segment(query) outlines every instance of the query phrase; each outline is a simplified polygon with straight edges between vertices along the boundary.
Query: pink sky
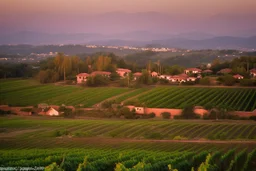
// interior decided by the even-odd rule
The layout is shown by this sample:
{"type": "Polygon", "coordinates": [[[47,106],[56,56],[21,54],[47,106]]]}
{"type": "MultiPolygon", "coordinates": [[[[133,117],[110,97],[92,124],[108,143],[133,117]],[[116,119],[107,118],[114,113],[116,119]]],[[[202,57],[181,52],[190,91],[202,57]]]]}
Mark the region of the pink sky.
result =
{"type": "MultiPolygon", "coordinates": [[[[119,31],[119,32],[139,29],[142,30],[152,27],[152,30],[157,30],[158,25],[163,28],[159,30],[166,31],[173,29],[168,27],[174,26],[173,31],[187,28],[198,29],[195,26],[205,25],[205,20],[210,21],[212,16],[219,16],[219,19],[222,19],[222,15],[225,15],[225,20],[229,20],[230,15],[232,15],[231,20],[234,20],[234,15],[239,15],[239,22],[237,25],[244,26],[238,29],[256,28],[255,24],[247,17],[252,18],[256,15],[256,0],[0,0],[0,32],[27,30],[49,32],[85,32],[102,31],[111,32],[119,31]],[[117,12],[115,11],[133,13],[152,11],[168,15],[167,17],[163,16],[163,20],[153,26],[154,21],[147,21],[138,23],[134,23],[130,20],[131,26],[135,26],[133,28],[125,30],[116,20],[121,20],[126,16],[109,16],[105,21],[103,16],[99,19],[97,15],[110,12],[117,12]],[[106,22],[105,25],[113,23],[114,27],[108,27],[98,31],[97,29],[102,22],[106,22]],[[171,23],[169,25],[165,25],[166,21],[171,23]],[[141,24],[140,28],[137,24],[141,24]],[[115,30],[118,26],[120,28],[115,30]]],[[[222,30],[221,23],[219,28],[213,28],[217,24],[213,24],[213,26],[208,26],[213,29],[213,31],[217,29],[222,30]]],[[[135,21],[138,15],[134,15],[135,21]]],[[[159,15],[157,19],[162,19],[159,15]]],[[[149,20],[151,17],[149,13],[149,20]]],[[[224,28],[228,31],[227,27],[224,28]]],[[[148,18],[144,16],[147,20],[148,18]]]]}
{"type": "Polygon", "coordinates": [[[220,13],[229,13],[238,12],[240,13],[255,12],[256,4],[256,0],[0,0],[0,12],[1,16],[13,15],[13,13],[18,14],[45,13],[57,14],[70,13],[82,14],[89,13],[101,13],[115,11],[137,12],[152,11],[168,13],[173,13],[186,14],[190,15],[194,13],[199,14],[205,14],[210,15],[220,13]]]}

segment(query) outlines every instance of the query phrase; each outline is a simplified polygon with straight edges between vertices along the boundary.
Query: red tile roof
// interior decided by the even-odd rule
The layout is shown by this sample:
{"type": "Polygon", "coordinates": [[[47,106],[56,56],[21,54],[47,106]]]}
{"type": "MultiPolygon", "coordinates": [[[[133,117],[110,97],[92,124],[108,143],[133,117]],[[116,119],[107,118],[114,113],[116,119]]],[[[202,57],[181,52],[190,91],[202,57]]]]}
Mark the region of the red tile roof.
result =
{"type": "Polygon", "coordinates": [[[251,69],[250,72],[252,73],[256,73],[256,69],[254,68],[255,69],[251,69]]]}
{"type": "Polygon", "coordinates": [[[131,70],[122,68],[117,68],[117,71],[130,72],[131,72],[131,70]]]}
{"type": "Polygon", "coordinates": [[[210,70],[204,70],[203,73],[212,73],[214,71],[210,70]]]}
{"type": "Polygon", "coordinates": [[[143,74],[141,72],[137,72],[132,75],[136,76],[141,76],[143,74]]]}
{"type": "Polygon", "coordinates": [[[233,71],[229,68],[224,68],[226,69],[222,69],[217,73],[231,73],[233,71]]]}
{"type": "Polygon", "coordinates": [[[203,70],[196,68],[188,68],[184,70],[192,71],[196,71],[201,72],[203,70]]]}
{"type": "Polygon", "coordinates": [[[112,72],[102,71],[95,71],[91,73],[92,76],[99,75],[110,75],[111,73],[112,72]]]}
{"type": "Polygon", "coordinates": [[[243,76],[238,74],[237,74],[233,76],[234,78],[238,79],[239,78],[243,78],[243,76]]]}
{"type": "Polygon", "coordinates": [[[76,76],[81,77],[85,77],[91,75],[87,73],[80,73],[76,76]]]}

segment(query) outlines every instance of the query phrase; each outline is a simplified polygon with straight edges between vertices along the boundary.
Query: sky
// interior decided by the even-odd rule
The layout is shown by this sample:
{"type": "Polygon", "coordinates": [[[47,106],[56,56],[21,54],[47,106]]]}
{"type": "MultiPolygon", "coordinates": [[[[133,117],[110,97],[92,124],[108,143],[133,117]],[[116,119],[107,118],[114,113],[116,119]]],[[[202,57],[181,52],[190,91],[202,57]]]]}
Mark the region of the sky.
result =
{"type": "MultiPolygon", "coordinates": [[[[186,27],[196,30],[202,26],[204,31],[211,28],[203,26],[205,20],[214,19],[212,27],[217,27],[213,24],[221,24],[227,20],[233,23],[235,19],[239,19],[237,24],[243,26],[236,28],[239,30],[254,29],[256,25],[251,23],[256,14],[256,0],[0,0],[0,32],[11,32],[25,30],[56,33],[57,32],[68,33],[87,32],[98,32],[107,33],[122,32],[136,30],[163,31],[165,32],[169,30],[176,32],[179,30],[187,31],[186,27]],[[151,19],[153,14],[156,20],[161,20],[160,24],[156,21],[156,26],[152,24],[155,21],[145,21],[151,19]],[[125,26],[126,28],[122,27],[122,19],[126,19],[131,24],[125,26]],[[98,29],[102,23],[115,26],[98,29]],[[147,13],[144,17],[138,13],[147,13]],[[133,18],[138,23],[132,23],[133,18]],[[173,26],[170,30],[165,28],[173,26]],[[130,16],[123,14],[127,12],[130,16]],[[141,16],[141,20],[136,19],[141,16]],[[166,25],[164,23],[171,22],[166,25]],[[157,30],[157,25],[160,27],[157,30]],[[225,21],[222,20],[224,16],[225,21]],[[139,27],[136,25],[140,23],[139,27]]],[[[224,25],[223,33],[229,30],[224,25]]],[[[222,32],[221,28],[217,28],[218,32],[222,32]]],[[[214,29],[209,31],[214,31],[214,29]]]]}

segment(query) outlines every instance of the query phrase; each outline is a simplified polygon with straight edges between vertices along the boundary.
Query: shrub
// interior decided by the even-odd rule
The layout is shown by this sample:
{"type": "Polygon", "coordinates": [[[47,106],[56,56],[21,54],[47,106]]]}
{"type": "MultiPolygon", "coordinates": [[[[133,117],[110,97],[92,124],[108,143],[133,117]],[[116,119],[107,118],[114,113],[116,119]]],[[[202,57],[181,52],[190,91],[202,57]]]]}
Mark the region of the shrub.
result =
{"type": "Polygon", "coordinates": [[[210,79],[208,78],[210,77],[205,77],[201,79],[200,78],[199,84],[202,85],[210,85],[211,83],[210,79]]]}
{"type": "Polygon", "coordinates": [[[67,130],[55,130],[53,134],[54,137],[59,137],[64,135],[68,135],[69,133],[69,131],[67,130]]]}
{"type": "Polygon", "coordinates": [[[156,114],[154,112],[150,112],[152,113],[148,114],[149,118],[155,118],[156,114]]]}
{"type": "Polygon", "coordinates": [[[20,111],[27,112],[32,112],[32,108],[21,108],[20,111]]]}
{"type": "Polygon", "coordinates": [[[11,111],[8,111],[0,110],[0,115],[12,114],[11,113],[11,111]]]}
{"type": "Polygon", "coordinates": [[[218,80],[223,83],[223,84],[227,86],[231,86],[235,84],[236,83],[236,79],[232,77],[234,76],[228,74],[227,75],[219,77],[218,80]]]}
{"type": "Polygon", "coordinates": [[[161,114],[162,118],[165,119],[170,119],[171,115],[169,112],[164,112],[162,113],[161,114]]]}
{"type": "Polygon", "coordinates": [[[103,108],[110,108],[113,106],[111,105],[115,103],[115,100],[107,100],[105,101],[101,104],[102,109],[103,108]]]}
{"type": "Polygon", "coordinates": [[[194,107],[190,105],[188,106],[186,106],[183,110],[180,116],[180,118],[185,119],[197,119],[198,117],[194,112],[194,107]]]}
{"type": "Polygon", "coordinates": [[[253,86],[254,85],[253,80],[249,79],[241,79],[240,81],[240,85],[243,86],[253,86]]]}
{"type": "Polygon", "coordinates": [[[121,114],[119,115],[123,115],[126,119],[134,119],[135,115],[136,114],[132,111],[130,111],[130,109],[126,107],[122,107],[124,108],[121,108],[119,112],[121,114]]]}
{"type": "Polygon", "coordinates": [[[88,77],[87,82],[86,80],[86,85],[89,86],[93,87],[94,86],[101,86],[108,85],[109,81],[109,78],[108,78],[104,76],[99,75],[95,75],[95,76],[88,77]]]}
{"type": "Polygon", "coordinates": [[[250,116],[249,119],[252,120],[256,121],[256,116],[250,116]]]}

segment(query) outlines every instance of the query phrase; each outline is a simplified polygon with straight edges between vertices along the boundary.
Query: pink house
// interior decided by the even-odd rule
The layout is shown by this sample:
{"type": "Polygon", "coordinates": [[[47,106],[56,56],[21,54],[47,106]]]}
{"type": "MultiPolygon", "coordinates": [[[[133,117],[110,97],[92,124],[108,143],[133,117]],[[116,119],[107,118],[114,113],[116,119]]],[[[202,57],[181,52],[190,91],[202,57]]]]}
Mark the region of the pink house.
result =
{"type": "Polygon", "coordinates": [[[87,73],[81,73],[76,76],[77,78],[77,83],[79,84],[87,81],[87,79],[90,75],[87,73]]]}
{"type": "Polygon", "coordinates": [[[153,77],[157,77],[158,75],[158,73],[156,72],[152,72],[151,75],[153,77]]]}
{"type": "Polygon", "coordinates": [[[129,73],[131,73],[131,70],[127,69],[119,68],[115,71],[121,76],[119,77],[124,77],[129,73]]]}
{"type": "Polygon", "coordinates": [[[194,74],[198,74],[202,72],[202,70],[197,68],[188,68],[185,70],[184,71],[185,74],[190,74],[190,73],[194,74]]]}
{"type": "Polygon", "coordinates": [[[243,79],[244,77],[238,74],[237,74],[233,76],[235,79],[243,79]]]}
{"type": "Polygon", "coordinates": [[[256,69],[251,69],[250,71],[250,75],[253,77],[256,77],[256,69]]]}
{"type": "Polygon", "coordinates": [[[133,74],[134,78],[134,80],[136,80],[143,75],[142,74],[141,72],[137,72],[133,74]]]}
{"type": "Polygon", "coordinates": [[[229,68],[224,68],[226,69],[221,69],[221,70],[217,72],[223,74],[228,74],[232,72],[233,71],[229,68]]]}

